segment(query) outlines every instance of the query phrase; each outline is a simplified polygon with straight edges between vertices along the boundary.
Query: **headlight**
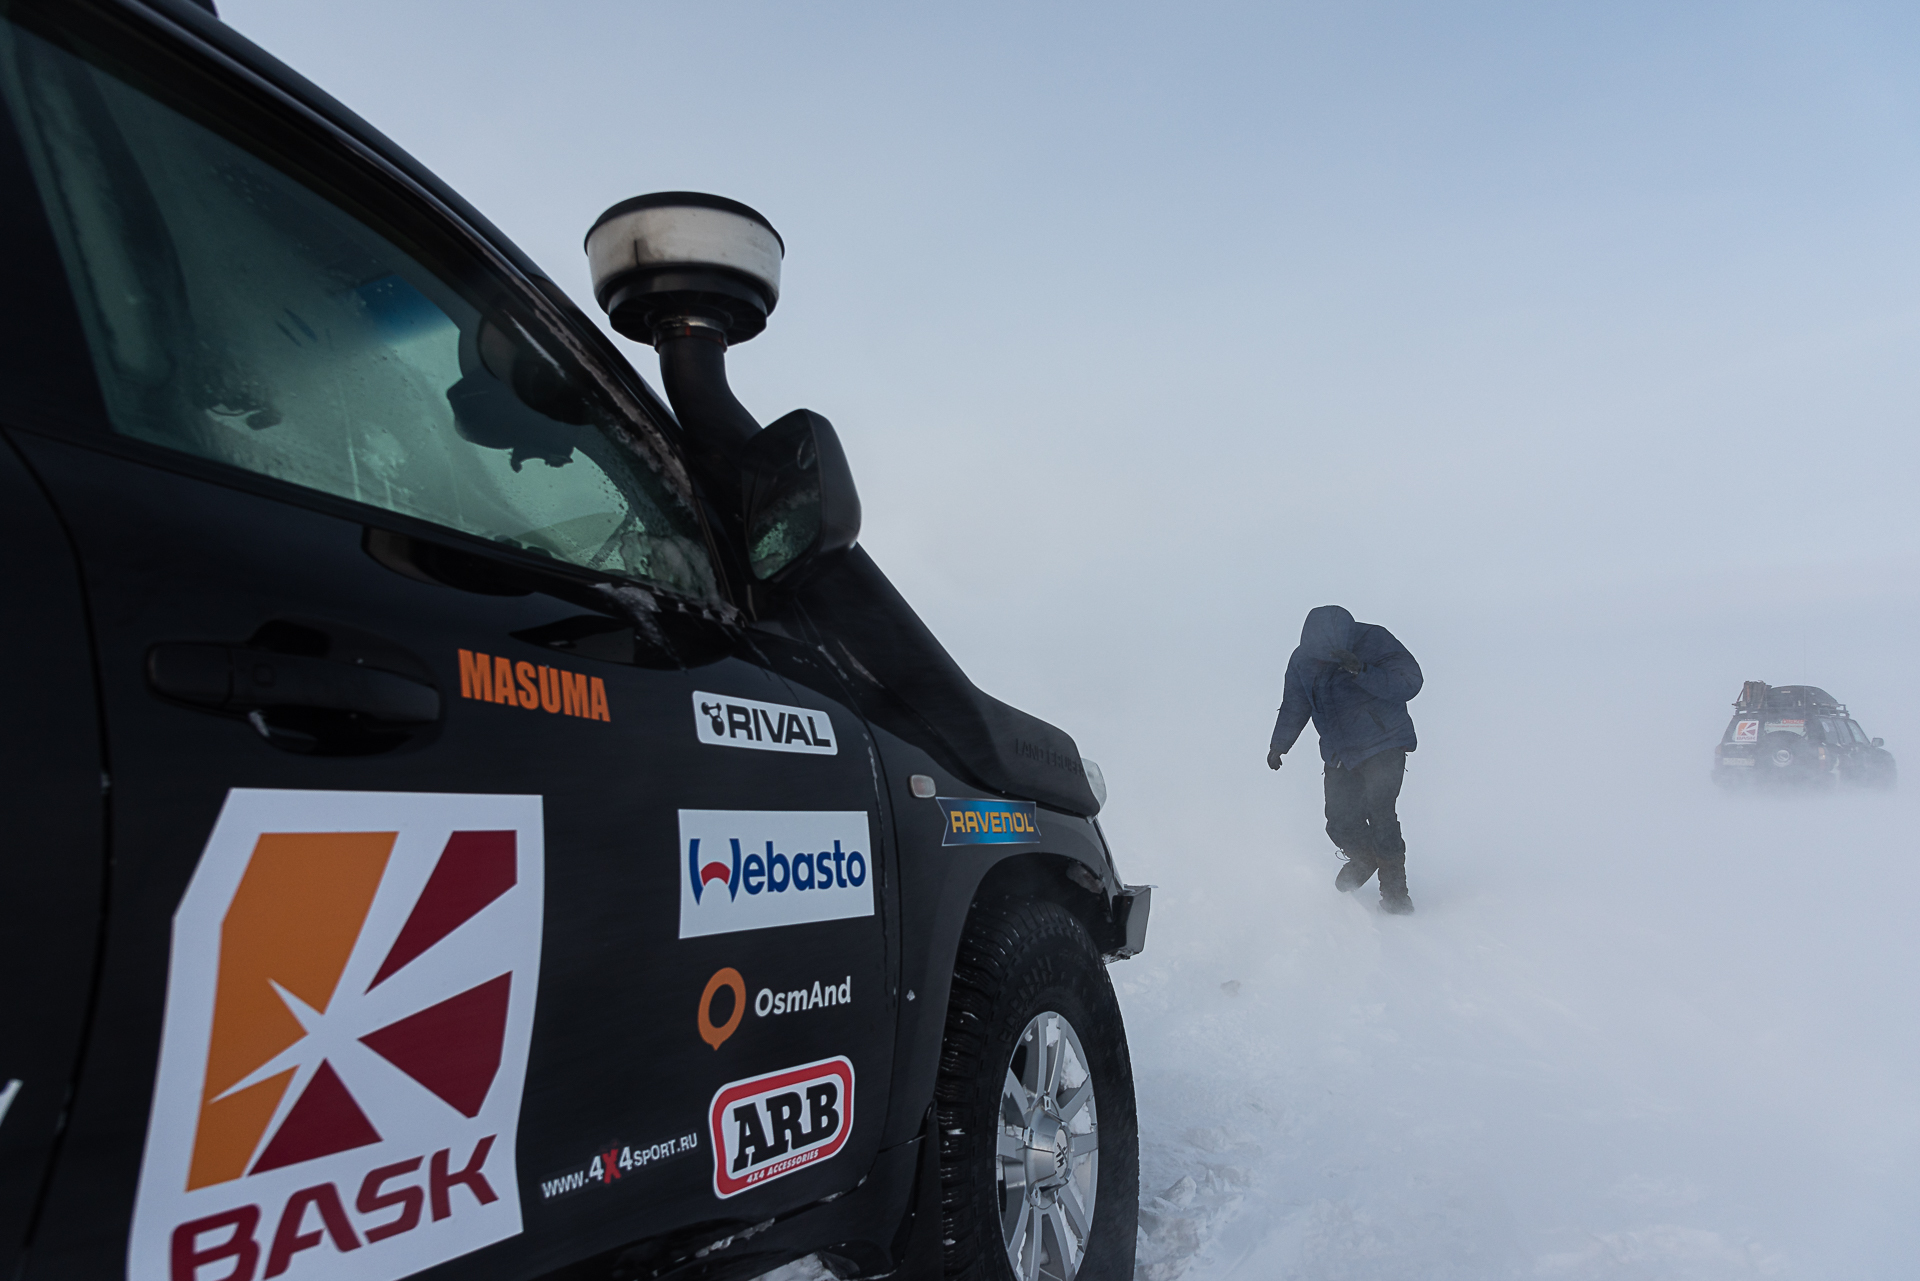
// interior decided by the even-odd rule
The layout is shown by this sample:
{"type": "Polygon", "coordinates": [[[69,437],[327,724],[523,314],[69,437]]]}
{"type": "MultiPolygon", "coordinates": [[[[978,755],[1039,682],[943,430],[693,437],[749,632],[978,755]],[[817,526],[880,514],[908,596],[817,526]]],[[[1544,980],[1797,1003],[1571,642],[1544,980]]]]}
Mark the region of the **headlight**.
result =
{"type": "Polygon", "coordinates": [[[1087,781],[1099,807],[1104,808],[1108,798],[1108,791],[1102,771],[1096,762],[1083,756],[1081,761],[1087,781]]]}

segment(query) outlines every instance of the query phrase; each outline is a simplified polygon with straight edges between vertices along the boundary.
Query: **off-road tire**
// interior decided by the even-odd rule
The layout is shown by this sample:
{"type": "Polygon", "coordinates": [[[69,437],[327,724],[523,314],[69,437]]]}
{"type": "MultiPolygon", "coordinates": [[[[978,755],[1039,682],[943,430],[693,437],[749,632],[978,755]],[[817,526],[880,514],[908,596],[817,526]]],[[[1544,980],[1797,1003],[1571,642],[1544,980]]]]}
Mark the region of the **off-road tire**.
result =
{"type": "Polygon", "coordinates": [[[1001,1091],[1018,1038],[1037,1014],[1055,1011],[1072,1025],[1087,1055],[1097,1112],[1099,1143],[1092,1226],[1076,1281],[1129,1281],[1133,1277],[1138,1213],[1138,1135],[1130,1061],[1122,1019],[1106,969],[1084,925],[1061,905],[1040,899],[976,904],[958,951],[935,1095],[935,1116],[939,1138],[944,1276],[952,1281],[1015,1281],[1001,1226],[996,1155],[1001,1091]]]}

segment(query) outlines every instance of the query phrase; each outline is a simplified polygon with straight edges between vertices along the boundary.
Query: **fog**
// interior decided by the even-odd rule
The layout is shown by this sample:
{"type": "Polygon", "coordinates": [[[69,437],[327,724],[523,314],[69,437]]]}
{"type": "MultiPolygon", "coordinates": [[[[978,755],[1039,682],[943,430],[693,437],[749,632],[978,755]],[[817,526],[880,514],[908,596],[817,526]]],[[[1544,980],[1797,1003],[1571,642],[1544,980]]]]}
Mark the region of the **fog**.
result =
{"type": "Polygon", "coordinates": [[[459,188],[591,310],[580,237],[601,208],[648,189],[711,189],[762,209],[786,237],[784,294],[767,332],[730,357],[737,390],[764,421],[803,404],[832,418],[847,443],[865,503],[864,543],[980,685],[1069,729],[1113,787],[1103,822],[1127,877],[1158,885],[1149,951],[1114,970],[1134,1043],[1143,1129],[1143,1278],[1904,1277],[1920,1251],[1920,1047],[1913,794],[1721,797],[1705,772],[1742,680],[1819,683],[1920,770],[1915,417],[1920,385],[1920,18],[1910,7],[1758,4],[926,7],[220,3],[227,19],[354,107],[459,188]],[[1329,602],[1395,631],[1427,672],[1402,808],[1416,916],[1393,919],[1334,891],[1311,731],[1276,776],[1262,762],[1286,658],[1307,608],[1329,602]]]}

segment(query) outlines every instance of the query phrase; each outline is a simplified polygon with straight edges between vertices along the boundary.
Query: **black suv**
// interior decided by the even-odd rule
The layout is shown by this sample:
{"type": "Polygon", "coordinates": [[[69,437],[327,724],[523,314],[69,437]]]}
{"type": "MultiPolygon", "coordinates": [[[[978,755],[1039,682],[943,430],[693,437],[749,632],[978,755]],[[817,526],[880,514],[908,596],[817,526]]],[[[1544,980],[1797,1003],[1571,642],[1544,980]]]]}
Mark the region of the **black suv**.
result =
{"type": "Polygon", "coordinates": [[[1121,1281],[1133,1273],[1138,1155],[1127,1041],[1104,963],[1142,949],[1149,896],[1120,882],[1097,820],[1105,785],[1067,733],[979,692],[856,543],[860,503],[832,425],[803,409],[762,428],[727,388],[725,350],[758,334],[778,300],[783,242],[757,211],[700,193],[656,193],[608,209],[586,242],[596,295],[618,331],[658,349],[665,402],[551,280],[456,194],[353,114],[187,0],[0,0],[0,564],[7,838],[0,905],[0,1276],[55,1281],[740,1276],[816,1251],[837,1274],[1121,1281]]]}
{"type": "Polygon", "coordinates": [[[1771,687],[1760,681],[1745,682],[1721,742],[1715,749],[1713,780],[1724,787],[1756,783],[1830,784],[1838,780],[1864,786],[1891,787],[1897,779],[1896,763],[1879,738],[1869,738],[1843,705],[1821,688],[1795,685],[1771,687]]]}

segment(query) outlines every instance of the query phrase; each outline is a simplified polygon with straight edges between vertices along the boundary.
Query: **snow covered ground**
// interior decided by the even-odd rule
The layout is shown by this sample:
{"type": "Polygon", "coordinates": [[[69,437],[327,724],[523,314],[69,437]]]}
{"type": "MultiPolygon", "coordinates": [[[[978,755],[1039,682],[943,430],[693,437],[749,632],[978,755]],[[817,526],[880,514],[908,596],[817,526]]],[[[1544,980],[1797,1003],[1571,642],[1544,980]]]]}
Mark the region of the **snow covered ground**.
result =
{"type": "Polygon", "coordinates": [[[1371,893],[1341,898],[1329,886],[1337,864],[1305,815],[1259,859],[1235,859],[1231,877],[1161,873],[1152,953],[1115,971],[1130,1023],[1144,1135],[1141,1278],[1701,1278],[1910,1275],[1920,1252],[1920,1031],[1916,1030],[1913,806],[1909,798],[1836,795],[1789,802],[1713,795],[1697,773],[1674,782],[1650,825],[1631,803],[1578,804],[1573,789],[1510,802],[1489,782],[1481,803],[1507,809],[1492,831],[1461,823],[1474,798],[1421,803],[1418,765],[1411,774],[1413,918],[1384,917],[1371,893]]]}
{"type": "Polygon", "coordinates": [[[1122,872],[1157,882],[1150,951],[1112,971],[1127,1015],[1143,1128],[1140,1281],[1431,1281],[1518,1277],[1589,1281],[1911,1277],[1920,1250],[1920,936],[1911,919],[1920,896],[1916,795],[1721,796],[1708,785],[1696,750],[1681,773],[1641,767],[1637,794],[1623,792],[1620,771],[1569,771],[1557,750],[1450,777],[1415,754],[1404,794],[1415,917],[1382,916],[1373,887],[1342,897],[1330,885],[1338,865],[1308,803],[1317,785],[1310,734],[1270,790],[1250,792],[1241,832],[1196,830],[1189,847],[1137,852],[1122,872]]]}
{"type": "Polygon", "coordinates": [[[1528,1277],[1572,1281],[1720,1281],[1735,1278],[1911,1278],[1920,1268],[1920,760],[1908,668],[1896,651],[1914,622],[1856,614],[1860,647],[1827,663],[1823,679],[1904,759],[1909,784],[1891,793],[1719,794],[1705,770],[1740,679],[1789,665],[1733,651],[1714,621],[1645,626],[1650,610],[1609,634],[1599,612],[1531,630],[1515,615],[1456,632],[1437,614],[1406,627],[1430,681],[1413,709],[1422,737],[1401,798],[1416,916],[1381,915],[1374,887],[1343,897],[1331,887],[1339,863],[1320,827],[1318,762],[1311,729],[1276,776],[1260,763],[1269,712],[1234,705],[1237,659],[1164,704],[1134,703],[1150,734],[1107,734],[1115,799],[1103,819],[1127,879],[1157,883],[1148,952],[1111,970],[1127,1016],[1143,1134],[1139,1281],[1433,1281],[1528,1277]]]}

